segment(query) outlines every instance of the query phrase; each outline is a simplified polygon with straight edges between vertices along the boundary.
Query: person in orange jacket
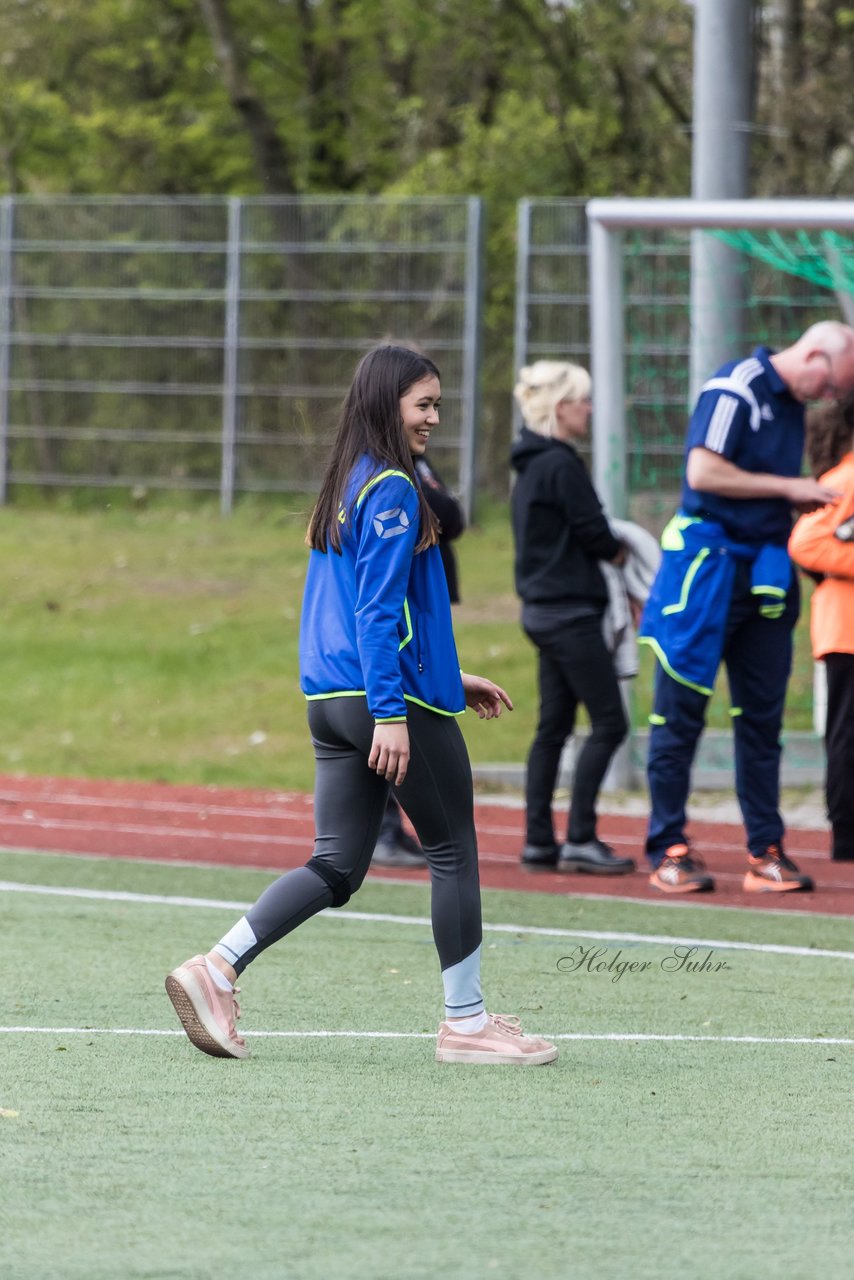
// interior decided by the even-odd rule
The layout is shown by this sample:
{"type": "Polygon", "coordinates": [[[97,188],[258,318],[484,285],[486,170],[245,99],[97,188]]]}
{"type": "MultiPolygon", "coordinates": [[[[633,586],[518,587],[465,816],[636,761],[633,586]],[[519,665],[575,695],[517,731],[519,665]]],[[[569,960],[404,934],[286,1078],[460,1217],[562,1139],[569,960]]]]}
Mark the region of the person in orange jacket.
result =
{"type": "Polygon", "coordinates": [[[811,636],[814,659],[824,661],[827,680],[826,758],[825,797],[832,831],[832,858],[837,861],[854,861],[854,652],[854,393],[836,403],[811,410],[807,417],[807,453],[812,471],[823,485],[840,493],[838,501],[798,518],[790,537],[789,552],[793,559],[817,581],[811,605],[811,636]]]}

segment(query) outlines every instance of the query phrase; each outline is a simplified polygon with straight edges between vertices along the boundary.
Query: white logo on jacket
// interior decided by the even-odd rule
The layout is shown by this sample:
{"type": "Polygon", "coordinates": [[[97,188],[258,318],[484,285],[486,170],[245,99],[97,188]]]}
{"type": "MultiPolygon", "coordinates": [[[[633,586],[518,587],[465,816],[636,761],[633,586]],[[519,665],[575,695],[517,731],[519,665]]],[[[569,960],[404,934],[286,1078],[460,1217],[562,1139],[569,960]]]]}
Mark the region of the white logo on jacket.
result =
{"type": "Polygon", "coordinates": [[[376,533],[381,539],[390,538],[406,532],[410,524],[409,518],[402,508],[398,507],[377,514],[373,519],[373,526],[376,533]]]}

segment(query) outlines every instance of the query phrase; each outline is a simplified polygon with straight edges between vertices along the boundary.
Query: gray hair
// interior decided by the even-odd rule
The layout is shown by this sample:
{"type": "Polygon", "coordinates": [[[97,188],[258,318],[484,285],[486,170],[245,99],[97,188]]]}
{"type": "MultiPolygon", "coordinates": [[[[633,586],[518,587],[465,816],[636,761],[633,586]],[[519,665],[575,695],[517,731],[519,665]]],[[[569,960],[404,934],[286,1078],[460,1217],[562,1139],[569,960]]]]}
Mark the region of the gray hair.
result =
{"type": "Polygon", "coordinates": [[[519,371],[518,380],[513,393],[527,427],[536,433],[547,437],[551,435],[554,427],[556,405],[562,401],[576,402],[585,399],[590,393],[592,384],[589,373],[582,367],[569,362],[540,360],[531,365],[524,367],[519,371]]]}

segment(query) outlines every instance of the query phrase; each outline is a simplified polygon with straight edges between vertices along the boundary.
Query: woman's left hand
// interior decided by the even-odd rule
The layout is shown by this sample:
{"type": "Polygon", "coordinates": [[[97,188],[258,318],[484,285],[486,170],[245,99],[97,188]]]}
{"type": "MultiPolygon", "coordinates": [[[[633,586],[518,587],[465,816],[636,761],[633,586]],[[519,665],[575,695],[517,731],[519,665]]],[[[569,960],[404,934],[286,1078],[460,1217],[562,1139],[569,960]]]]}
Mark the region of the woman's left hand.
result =
{"type": "Polygon", "coordinates": [[[513,711],[513,704],[508,694],[499,686],[487,678],[460,672],[466,704],[476,711],[480,719],[489,719],[499,717],[504,706],[513,711]]]}

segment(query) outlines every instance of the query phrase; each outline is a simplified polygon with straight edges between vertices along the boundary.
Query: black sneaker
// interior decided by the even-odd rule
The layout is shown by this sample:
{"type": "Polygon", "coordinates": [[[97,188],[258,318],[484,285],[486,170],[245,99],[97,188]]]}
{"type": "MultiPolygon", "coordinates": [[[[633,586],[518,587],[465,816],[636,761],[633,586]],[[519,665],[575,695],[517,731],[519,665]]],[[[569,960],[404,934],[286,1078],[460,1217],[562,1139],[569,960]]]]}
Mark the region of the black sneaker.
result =
{"type": "Polygon", "coordinates": [[[409,853],[417,855],[426,861],[422,848],[417,838],[402,830],[396,835],[396,842],[398,847],[409,853]]]}
{"type": "Polygon", "coordinates": [[[635,871],[636,865],[632,858],[618,856],[612,847],[595,838],[582,843],[567,842],[561,847],[559,855],[559,866],[562,871],[582,872],[600,875],[624,875],[635,871]]]}
{"type": "Polygon", "coordinates": [[[554,870],[558,864],[559,850],[557,845],[541,846],[530,844],[525,844],[520,859],[521,865],[531,870],[554,870]]]}
{"type": "Polygon", "coordinates": [[[377,841],[372,857],[371,865],[390,868],[405,868],[410,869],[423,868],[427,866],[427,859],[420,849],[416,852],[406,847],[399,841],[386,841],[381,839],[377,841]]]}

